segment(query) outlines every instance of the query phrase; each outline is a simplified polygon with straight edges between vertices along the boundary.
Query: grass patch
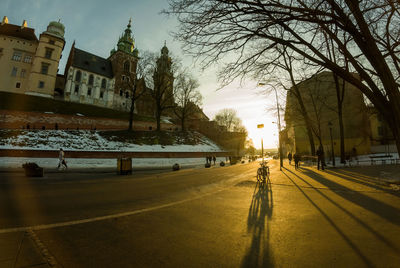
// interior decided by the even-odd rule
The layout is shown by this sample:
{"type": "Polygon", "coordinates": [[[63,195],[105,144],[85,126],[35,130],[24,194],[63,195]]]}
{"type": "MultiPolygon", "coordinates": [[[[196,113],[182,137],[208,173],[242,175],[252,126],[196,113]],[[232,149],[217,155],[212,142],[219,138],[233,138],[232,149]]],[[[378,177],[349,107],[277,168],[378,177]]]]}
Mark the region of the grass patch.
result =
{"type": "MultiPolygon", "coordinates": [[[[64,101],[41,97],[22,94],[18,94],[6,92],[0,92],[0,110],[8,110],[32,112],[52,112],[56,114],[76,115],[76,113],[79,113],[89,117],[99,117],[116,119],[129,120],[129,113],[127,112],[121,111],[90,105],[64,101]]],[[[134,114],[134,121],[154,121],[156,120],[152,117],[134,114]]]]}

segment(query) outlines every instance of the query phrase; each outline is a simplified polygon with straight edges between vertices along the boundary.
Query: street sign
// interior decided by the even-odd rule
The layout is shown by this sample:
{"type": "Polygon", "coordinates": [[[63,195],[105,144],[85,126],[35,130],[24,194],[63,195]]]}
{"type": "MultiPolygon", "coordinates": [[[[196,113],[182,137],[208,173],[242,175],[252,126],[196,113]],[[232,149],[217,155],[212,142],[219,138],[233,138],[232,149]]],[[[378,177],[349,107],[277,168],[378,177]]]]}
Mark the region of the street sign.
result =
{"type": "Polygon", "coordinates": [[[264,128],[264,124],[259,124],[258,123],[257,128],[264,128]]]}

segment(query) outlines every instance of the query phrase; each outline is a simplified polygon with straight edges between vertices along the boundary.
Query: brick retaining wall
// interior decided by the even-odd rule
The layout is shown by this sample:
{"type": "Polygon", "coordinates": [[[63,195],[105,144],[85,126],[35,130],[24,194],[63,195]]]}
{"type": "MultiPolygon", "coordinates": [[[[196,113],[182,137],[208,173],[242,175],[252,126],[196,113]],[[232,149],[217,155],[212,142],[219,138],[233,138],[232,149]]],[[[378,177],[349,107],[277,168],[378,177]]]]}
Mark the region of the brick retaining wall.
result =
{"type": "MultiPolygon", "coordinates": [[[[46,129],[55,129],[57,123],[58,129],[82,129],[113,130],[123,130],[128,128],[128,120],[113,119],[96,117],[90,117],[74,115],[54,114],[48,113],[32,112],[0,110],[0,129],[26,129],[28,124],[30,129],[42,129],[43,127],[46,129]]],[[[133,130],[144,131],[156,130],[156,122],[133,121],[133,130]]],[[[181,127],[173,124],[161,123],[161,129],[165,130],[173,131],[181,127]]]]}

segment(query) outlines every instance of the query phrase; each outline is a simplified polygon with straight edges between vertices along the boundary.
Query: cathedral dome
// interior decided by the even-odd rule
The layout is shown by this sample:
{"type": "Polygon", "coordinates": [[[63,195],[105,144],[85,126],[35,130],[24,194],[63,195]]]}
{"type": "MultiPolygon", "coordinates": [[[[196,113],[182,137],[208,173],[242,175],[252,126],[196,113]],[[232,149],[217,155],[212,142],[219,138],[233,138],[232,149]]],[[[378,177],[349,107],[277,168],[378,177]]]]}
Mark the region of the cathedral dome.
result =
{"type": "Polygon", "coordinates": [[[50,22],[47,28],[47,30],[46,32],[59,37],[63,39],[64,39],[65,27],[62,23],[54,21],[53,21],[51,22],[50,22]]]}

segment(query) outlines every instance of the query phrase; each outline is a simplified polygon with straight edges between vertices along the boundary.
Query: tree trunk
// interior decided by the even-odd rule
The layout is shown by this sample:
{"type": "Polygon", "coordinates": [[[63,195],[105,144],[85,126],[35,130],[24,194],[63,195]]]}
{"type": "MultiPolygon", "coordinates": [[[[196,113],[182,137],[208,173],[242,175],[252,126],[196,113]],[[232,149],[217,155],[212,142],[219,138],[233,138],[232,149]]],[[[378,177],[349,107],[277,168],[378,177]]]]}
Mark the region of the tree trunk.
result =
{"type": "Polygon", "coordinates": [[[342,105],[341,105],[339,106],[338,107],[339,126],[340,134],[340,158],[341,163],[345,163],[345,144],[344,131],[343,116],[342,105]]]}
{"type": "Polygon", "coordinates": [[[161,131],[161,121],[160,123],[161,119],[161,113],[159,108],[156,112],[156,118],[157,126],[156,130],[159,131],[161,131]]]}
{"type": "Polygon", "coordinates": [[[315,145],[313,136],[311,123],[306,109],[303,101],[297,86],[294,86],[295,92],[295,96],[298,101],[299,105],[300,105],[301,113],[305,122],[306,126],[307,133],[309,141],[311,155],[315,156],[315,145]]]}
{"type": "Polygon", "coordinates": [[[183,133],[185,130],[185,116],[182,116],[181,119],[181,129],[183,133]]]}
{"type": "Polygon", "coordinates": [[[335,82],[335,86],[337,99],[337,108],[339,124],[340,138],[340,161],[343,165],[345,162],[345,136],[344,132],[343,115],[343,103],[345,86],[345,82],[342,78],[342,85],[343,83],[342,91],[340,90],[340,86],[338,76],[334,73],[333,72],[333,77],[335,82]]]}
{"type": "Polygon", "coordinates": [[[133,127],[133,120],[134,106],[135,102],[133,98],[131,100],[130,113],[129,120],[129,124],[128,131],[132,131],[133,127]]]}

